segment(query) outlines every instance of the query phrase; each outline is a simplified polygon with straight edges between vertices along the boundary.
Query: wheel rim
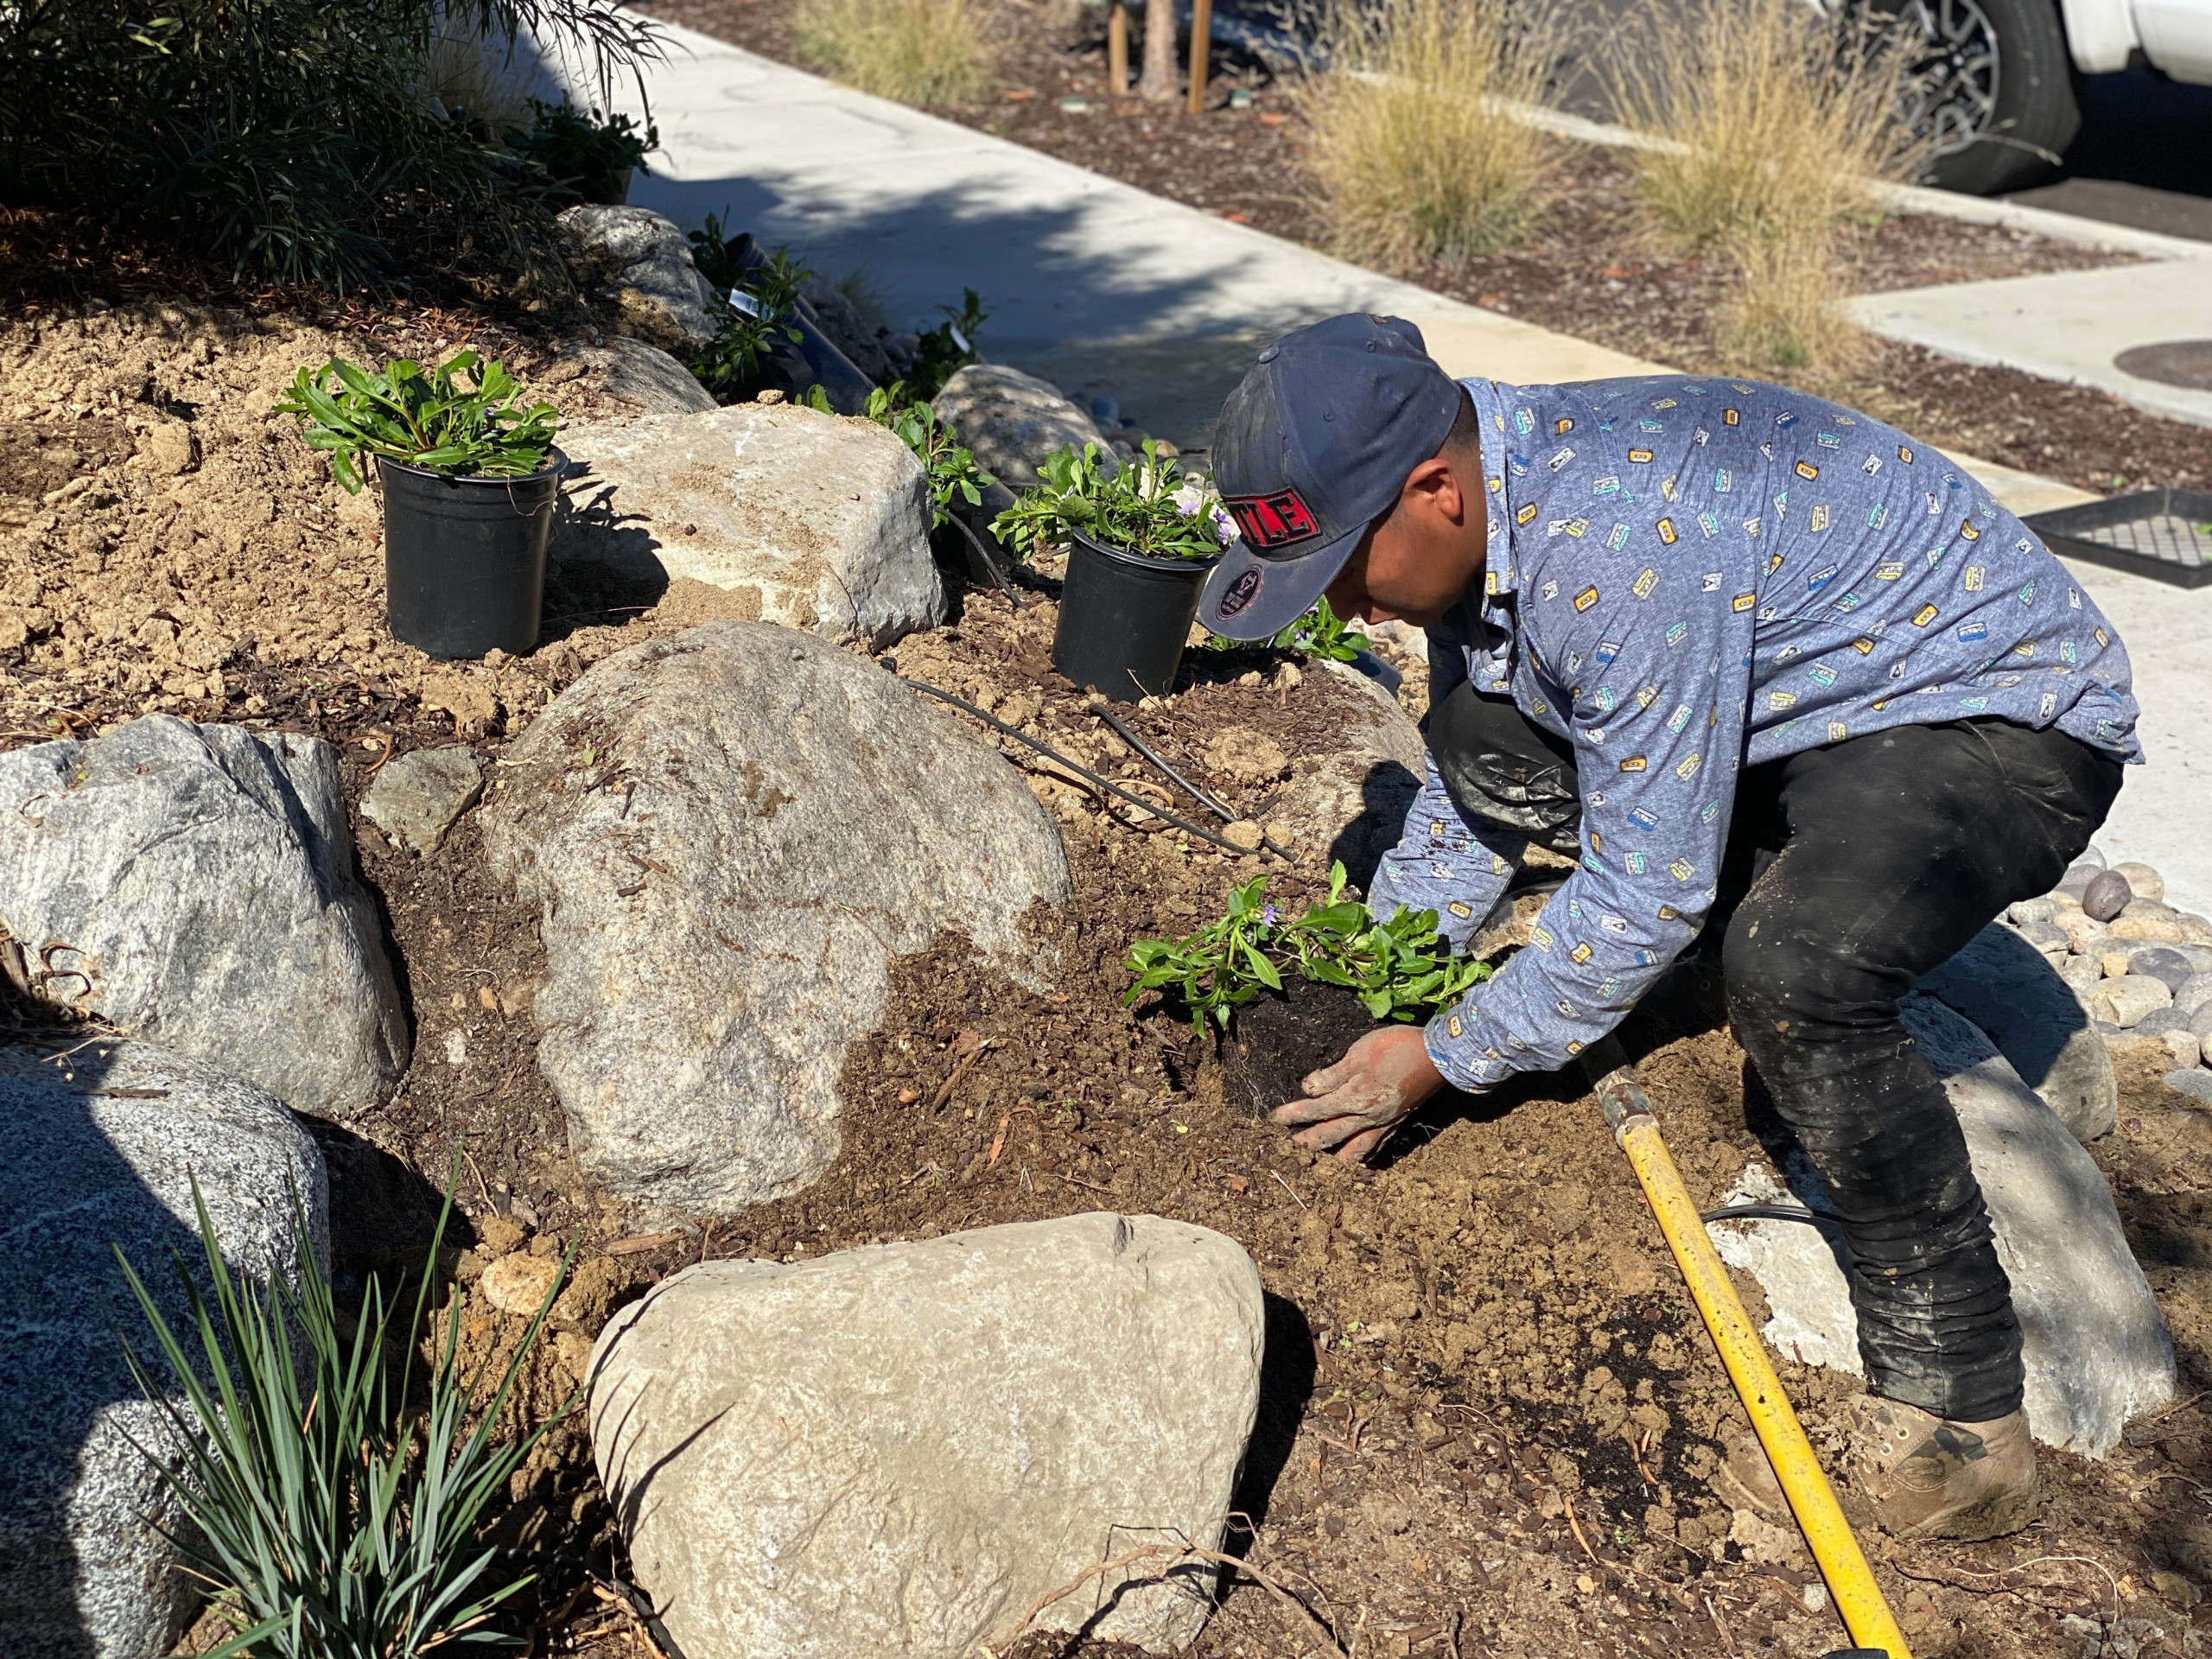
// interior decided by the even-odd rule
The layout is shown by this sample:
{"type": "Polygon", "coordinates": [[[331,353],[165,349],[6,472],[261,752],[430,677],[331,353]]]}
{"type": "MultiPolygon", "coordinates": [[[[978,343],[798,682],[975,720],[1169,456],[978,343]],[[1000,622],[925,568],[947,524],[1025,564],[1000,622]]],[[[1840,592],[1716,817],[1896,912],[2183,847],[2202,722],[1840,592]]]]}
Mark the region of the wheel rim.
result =
{"type": "Polygon", "coordinates": [[[1918,25],[1919,49],[1905,73],[1901,92],[1902,111],[1910,130],[1941,156],[1958,153],[1990,131],[1994,124],[2001,81],[1997,30],[1977,0],[1913,0],[1905,13],[1918,25]]]}

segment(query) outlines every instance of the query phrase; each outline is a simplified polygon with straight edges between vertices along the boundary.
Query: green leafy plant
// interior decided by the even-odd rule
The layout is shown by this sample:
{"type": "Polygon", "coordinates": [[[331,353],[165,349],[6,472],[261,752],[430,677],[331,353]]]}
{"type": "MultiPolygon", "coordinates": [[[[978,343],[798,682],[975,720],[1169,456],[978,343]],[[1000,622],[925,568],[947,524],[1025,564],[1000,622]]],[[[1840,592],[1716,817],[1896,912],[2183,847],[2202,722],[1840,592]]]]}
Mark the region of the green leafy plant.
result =
{"type": "Polygon", "coordinates": [[[486,360],[467,348],[428,371],[410,359],[391,359],[379,374],[335,358],[319,369],[302,369],[276,411],[298,416],[308,446],[327,454],[334,477],[349,493],[359,493],[368,456],[382,456],[444,474],[524,477],[543,467],[557,425],[557,410],[549,403],[524,404],[520,388],[499,359],[486,360]]]}
{"type": "MultiPolygon", "coordinates": [[[[810,273],[790,262],[787,250],[780,248],[761,263],[739,270],[731,289],[732,301],[720,321],[715,335],[693,359],[691,369],[702,385],[721,401],[732,401],[750,395],[756,388],[780,338],[796,345],[804,336],[790,321],[799,298],[799,285],[810,273]]],[[[708,233],[719,238],[720,225],[709,215],[708,233]]],[[[693,233],[695,247],[702,233],[693,233]]]]}
{"type": "MultiPolygon", "coordinates": [[[[1267,642],[1268,648],[1296,652],[1306,657],[1349,663],[1369,644],[1366,635],[1353,630],[1348,622],[1338,617],[1325,595],[1311,608],[1267,642]]],[[[1209,647],[1221,652],[1249,647],[1250,642],[1235,641],[1218,635],[1208,639],[1209,647]]]]}
{"type": "Polygon", "coordinates": [[[618,204],[624,197],[624,175],[630,170],[648,171],[644,158],[659,146],[657,125],[648,124],[641,133],[632,118],[620,111],[603,118],[595,107],[582,112],[571,104],[551,105],[533,98],[528,101],[537,120],[529,132],[510,129],[505,136],[507,147],[523,159],[537,164],[556,183],[571,189],[589,203],[618,204]]]}
{"type": "Polygon", "coordinates": [[[745,275],[741,252],[750,242],[749,233],[727,234],[727,224],[719,215],[710,213],[704,216],[703,227],[687,233],[696,268],[716,290],[725,293],[740,285],[745,275]]]}
{"type": "Polygon", "coordinates": [[[927,402],[907,401],[906,384],[898,382],[871,393],[867,409],[868,417],[887,428],[908,445],[925,468],[933,511],[932,528],[945,524],[956,502],[980,505],[983,490],[997,480],[976,465],[972,452],[958,444],[955,429],[937,415],[927,402]]]}
{"type": "MultiPolygon", "coordinates": [[[[302,1270],[296,1291],[278,1280],[256,1289],[230,1274],[195,1179],[193,1192],[213,1305],[180,1256],[175,1262],[193,1316],[186,1332],[175,1332],[118,1248],[116,1255],[185,1403],[181,1408],[128,1344],[125,1351],[137,1384],[164,1416],[175,1453],[141,1447],[197,1531],[177,1541],[195,1570],[218,1587],[213,1605],[237,1632],[207,1659],[251,1653],[262,1659],[408,1659],[437,1648],[519,1649],[526,1643],[490,1626],[491,1617],[531,1580],[494,1579],[497,1552],[480,1541],[488,1514],[554,1421],[496,1444],[499,1419],[560,1289],[567,1263],[487,1392],[488,1360],[464,1378],[461,1364],[462,1297],[454,1295],[416,1402],[416,1332],[425,1327],[434,1275],[422,1274],[408,1324],[394,1327],[396,1306],[372,1275],[350,1330],[316,1262],[307,1220],[294,1194],[294,1230],[302,1270]]],[[[450,1184],[430,1258],[451,1211],[450,1184]]]]}
{"type": "Polygon", "coordinates": [[[974,342],[988,318],[976,289],[965,289],[961,308],[942,308],[945,321],[919,334],[911,367],[904,378],[917,400],[931,400],[957,371],[981,359],[974,342]]]}
{"type": "Polygon", "coordinates": [[[1202,1033],[1209,1019],[1225,1028],[1232,1009],[1267,990],[1281,990],[1284,971],[1294,969],[1310,981],[1351,988],[1376,1019],[1415,1020],[1456,1000],[1491,974],[1487,963],[1456,957],[1439,933],[1437,912],[1400,906],[1388,921],[1379,921],[1360,901],[1344,898],[1348,876],[1341,861],[1332,865],[1329,898],[1290,922],[1265,897],[1266,876],[1259,877],[1232,893],[1226,916],[1179,939],[1138,941],[1124,964],[1135,977],[1124,1004],[1151,989],[1168,989],[1179,997],[1202,1033]]]}
{"type": "Polygon", "coordinates": [[[1214,557],[1235,535],[1234,525],[1209,486],[1183,480],[1179,463],[1153,440],[1145,441],[1140,456],[1111,470],[1096,443],[1086,443],[1079,454],[1070,445],[1046,459],[1042,480],[994,519],[992,533],[1026,560],[1066,542],[1076,530],[1137,556],[1171,561],[1214,557]]]}

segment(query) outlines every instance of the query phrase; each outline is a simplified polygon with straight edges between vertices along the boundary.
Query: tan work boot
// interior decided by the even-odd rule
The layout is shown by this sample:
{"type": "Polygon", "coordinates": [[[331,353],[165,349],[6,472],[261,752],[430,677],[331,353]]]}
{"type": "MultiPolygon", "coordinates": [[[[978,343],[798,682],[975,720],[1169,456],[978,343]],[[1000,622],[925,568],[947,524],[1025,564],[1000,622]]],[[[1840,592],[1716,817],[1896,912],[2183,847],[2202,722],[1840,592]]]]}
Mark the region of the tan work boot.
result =
{"type": "Polygon", "coordinates": [[[1883,1529],[1903,1539],[1933,1537],[1969,1541],[1988,1539],[2021,1529],[2033,1518],[2037,1492],[2035,1454],[2024,1410],[1980,1424],[1949,1422],[1909,1404],[1863,1395],[1850,1401],[1851,1432],[1847,1459],[1853,1482],[1871,1504],[1883,1529]]]}

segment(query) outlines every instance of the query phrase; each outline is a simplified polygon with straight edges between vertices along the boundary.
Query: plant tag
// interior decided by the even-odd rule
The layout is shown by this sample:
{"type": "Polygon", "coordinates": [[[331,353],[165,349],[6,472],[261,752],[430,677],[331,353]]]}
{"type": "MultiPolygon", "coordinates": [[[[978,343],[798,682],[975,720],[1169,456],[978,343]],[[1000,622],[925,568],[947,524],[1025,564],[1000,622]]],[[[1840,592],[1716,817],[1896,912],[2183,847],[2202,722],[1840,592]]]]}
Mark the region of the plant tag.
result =
{"type": "Polygon", "coordinates": [[[968,353],[973,349],[969,342],[957,324],[948,321],[947,329],[953,342],[962,353],[968,353]]]}
{"type": "Polygon", "coordinates": [[[759,320],[764,316],[759,300],[741,289],[734,289],[729,292],[728,302],[733,308],[749,317],[759,320]]]}

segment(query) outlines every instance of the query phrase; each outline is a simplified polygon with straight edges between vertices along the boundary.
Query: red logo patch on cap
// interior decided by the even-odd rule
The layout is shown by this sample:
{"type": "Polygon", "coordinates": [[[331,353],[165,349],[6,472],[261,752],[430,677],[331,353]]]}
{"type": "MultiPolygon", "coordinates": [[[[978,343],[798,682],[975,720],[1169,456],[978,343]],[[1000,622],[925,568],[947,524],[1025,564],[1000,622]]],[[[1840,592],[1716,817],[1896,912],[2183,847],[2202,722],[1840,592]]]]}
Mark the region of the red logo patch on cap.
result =
{"type": "Polygon", "coordinates": [[[1319,533],[1318,524],[1294,487],[1261,496],[1224,499],[1224,505],[1236,523],[1243,540],[1255,550],[1271,550],[1310,538],[1319,533]]]}

